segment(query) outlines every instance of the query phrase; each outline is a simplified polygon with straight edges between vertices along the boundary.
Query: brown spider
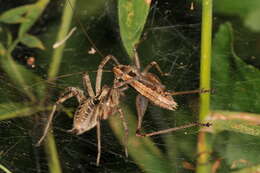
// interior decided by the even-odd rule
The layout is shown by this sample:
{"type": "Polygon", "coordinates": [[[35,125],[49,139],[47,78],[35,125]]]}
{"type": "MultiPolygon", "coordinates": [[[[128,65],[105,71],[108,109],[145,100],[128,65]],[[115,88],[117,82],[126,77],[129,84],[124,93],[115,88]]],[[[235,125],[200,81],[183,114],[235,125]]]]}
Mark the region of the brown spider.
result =
{"type": "MultiPolygon", "coordinates": [[[[89,76],[86,72],[83,76],[83,84],[87,91],[88,97],[86,97],[81,89],[74,87],[69,87],[65,89],[65,91],[59,98],[54,105],[51,113],[48,119],[43,135],[35,146],[39,146],[46,136],[47,134],[57,107],[68,99],[75,96],[80,104],[75,112],[73,123],[73,128],[67,131],[74,134],[79,135],[87,131],[88,131],[96,126],[97,128],[98,152],[97,156],[96,165],[98,166],[100,162],[101,150],[101,138],[100,121],[105,120],[110,116],[118,112],[119,112],[121,120],[122,120],[125,131],[125,137],[124,141],[125,145],[125,153],[128,157],[127,147],[128,127],[123,112],[119,106],[120,97],[123,95],[123,91],[128,87],[116,87],[118,82],[115,78],[112,88],[105,85],[101,88],[101,80],[98,82],[96,82],[96,95],[92,88],[89,76]]],[[[101,79],[102,75],[100,70],[97,74],[97,79],[101,79]]]]}
{"type": "MultiPolygon", "coordinates": [[[[169,92],[165,91],[165,86],[161,83],[159,79],[155,74],[148,72],[154,66],[160,74],[164,76],[168,75],[167,73],[163,73],[158,64],[154,61],[147,65],[142,72],[141,69],[139,58],[136,50],[134,48],[134,61],[135,65],[129,66],[131,65],[124,65],[120,64],[114,56],[110,55],[105,57],[103,61],[100,64],[98,70],[101,74],[105,65],[109,60],[113,60],[117,65],[113,67],[113,71],[116,80],[121,80],[121,82],[116,83],[120,86],[125,85],[129,85],[135,89],[138,93],[136,100],[136,105],[138,117],[138,123],[136,133],[137,136],[150,136],[167,133],[178,130],[195,126],[210,126],[209,122],[205,124],[197,122],[177,127],[150,133],[146,134],[141,134],[142,123],[144,115],[146,111],[148,105],[148,101],[160,107],[170,110],[174,110],[177,108],[177,104],[172,97],[172,95],[178,95],[198,93],[208,92],[208,90],[196,90],[180,92],[169,92]]],[[[97,78],[96,83],[102,80],[97,78]]]]}

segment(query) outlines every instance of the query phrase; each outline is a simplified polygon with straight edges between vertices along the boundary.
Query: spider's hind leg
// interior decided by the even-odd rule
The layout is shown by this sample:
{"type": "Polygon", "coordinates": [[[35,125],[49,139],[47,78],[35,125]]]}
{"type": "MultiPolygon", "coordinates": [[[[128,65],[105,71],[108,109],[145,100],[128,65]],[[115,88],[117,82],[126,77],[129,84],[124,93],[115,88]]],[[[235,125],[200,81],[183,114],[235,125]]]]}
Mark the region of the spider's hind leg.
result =
{"type": "Polygon", "coordinates": [[[44,132],[42,136],[38,142],[37,142],[36,146],[40,146],[40,145],[46,136],[50,127],[50,126],[58,105],[63,103],[64,102],[68,99],[75,96],[80,104],[82,102],[86,99],[84,95],[83,91],[78,88],[73,87],[69,87],[65,89],[65,91],[59,98],[55,103],[53,106],[52,111],[48,118],[46,125],[44,129],[44,132]]]}

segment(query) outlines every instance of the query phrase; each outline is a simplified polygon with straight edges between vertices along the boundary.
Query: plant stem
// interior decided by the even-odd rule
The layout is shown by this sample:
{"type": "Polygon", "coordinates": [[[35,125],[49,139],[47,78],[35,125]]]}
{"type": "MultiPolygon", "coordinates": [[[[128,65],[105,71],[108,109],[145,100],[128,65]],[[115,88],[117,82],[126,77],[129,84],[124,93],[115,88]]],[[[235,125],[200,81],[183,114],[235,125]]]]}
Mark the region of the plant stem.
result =
{"type": "MultiPolygon", "coordinates": [[[[69,30],[70,24],[73,17],[73,12],[72,7],[73,9],[76,2],[76,0],[69,0],[70,2],[70,4],[66,3],[66,4],[64,7],[62,19],[62,23],[61,23],[57,38],[56,40],[58,41],[63,40],[66,36],[69,30]]],[[[51,62],[48,74],[49,80],[50,80],[56,77],[58,73],[62,57],[63,51],[64,47],[65,49],[66,41],[65,43],[59,46],[58,48],[54,49],[53,55],[51,61],[53,62],[51,62]]]]}
{"type": "Polygon", "coordinates": [[[6,167],[1,164],[0,165],[0,169],[4,171],[6,173],[13,173],[6,168],[6,167]]]}
{"type": "MultiPolygon", "coordinates": [[[[211,61],[212,27],[212,0],[202,0],[202,20],[201,43],[201,56],[200,79],[200,89],[210,89],[210,69],[211,61]]],[[[209,162],[209,159],[212,148],[208,134],[205,133],[207,132],[200,132],[198,138],[198,144],[197,148],[198,152],[197,166],[196,171],[198,173],[206,173],[211,172],[211,166],[209,162]]],[[[203,93],[201,94],[200,95],[200,111],[199,118],[200,122],[203,122],[209,114],[210,112],[210,93],[203,93]]]]}
{"type": "MultiPolygon", "coordinates": [[[[62,172],[58,156],[58,154],[56,146],[55,139],[52,133],[48,133],[46,140],[45,145],[44,144],[46,154],[48,157],[48,163],[49,169],[51,173],[60,173],[62,172]]],[[[73,8],[76,2],[76,0],[69,0],[71,4],[66,3],[63,10],[63,14],[61,24],[58,32],[57,41],[63,40],[66,36],[69,30],[70,24],[73,17],[73,10],[70,8],[73,8]]],[[[62,58],[63,50],[65,47],[66,42],[54,50],[52,57],[50,66],[48,74],[48,80],[52,80],[53,79],[57,76],[62,58]]]]}
{"type": "Polygon", "coordinates": [[[51,134],[50,131],[46,137],[45,143],[44,146],[46,154],[48,157],[48,165],[50,173],[62,173],[62,172],[58,156],[57,148],[56,147],[55,138],[54,138],[52,133],[51,134]]]}

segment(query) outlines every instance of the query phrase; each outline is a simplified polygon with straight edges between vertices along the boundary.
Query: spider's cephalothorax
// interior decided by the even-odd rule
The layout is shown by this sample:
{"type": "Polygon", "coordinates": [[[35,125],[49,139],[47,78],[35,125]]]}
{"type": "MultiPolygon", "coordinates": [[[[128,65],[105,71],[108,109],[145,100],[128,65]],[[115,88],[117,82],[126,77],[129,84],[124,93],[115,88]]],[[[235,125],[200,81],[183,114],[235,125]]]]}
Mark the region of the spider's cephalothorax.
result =
{"type": "Polygon", "coordinates": [[[89,75],[85,73],[83,76],[83,84],[87,90],[89,97],[85,96],[83,91],[78,88],[72,87],[68,87],[63,94],[59,98],[54,105],[45,128],[44,133],[40,140],[38,141],[37,145],[41,145],[40,144],[46,136],[51,123],[55,112],[58,105],[61,104],[68,99],[72,97],[76,97],[79,103],[78,107],[74,114],[73,127],[69,132],[79,135],[97,126],[98,153],[96,163],[98,165],[99,165],[101,153],[101,141],[100,134],[101,136],[100,125],[100,121],[105,120],[110,116],[119,111],[120,117],[122,120],[125,131],[125,151],[126,157],[128,154],[126,145],[127,141],[128,131],[127,124],[125,120],[123,112],[119,106],[120,97],[123,95],[123,91],[127,87],[115,87],[118,81],[114,80],[113,86],[109,87],[105,85],[101,88],[101,80],[102,75],[100,71],[97,74],[97,80],[101,79],[99,82],[96,82],[96,95],[93,91],[89,77],[89,75]]]}

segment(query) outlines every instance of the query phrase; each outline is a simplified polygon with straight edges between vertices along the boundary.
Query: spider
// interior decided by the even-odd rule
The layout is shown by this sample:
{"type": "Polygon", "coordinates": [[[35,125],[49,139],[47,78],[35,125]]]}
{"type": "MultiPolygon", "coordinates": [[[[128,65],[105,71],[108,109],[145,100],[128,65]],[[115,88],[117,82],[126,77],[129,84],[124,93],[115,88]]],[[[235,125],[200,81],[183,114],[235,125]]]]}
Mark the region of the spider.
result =
{"type": "Polygon", "coordinates": [[[94,93],[90,80],[89,75],[86,73],[83,74],[83,84],[87,91],[88,97],[83,93],[85,92],[80,89],[75,87],[70,87],[66,88],[64,93],[60,96],[53,106],[52,111],[48,118],[47,123],[45,127],[43,135],[37,143],[36,146],[39,146],[46,136],[50,127],[55,111],[56,113],[57,106],[61,104],[71,97],[76,97],[79,105],[74,115],[73,126],[72,130],[68,130],[68,132],[78,135],[82,134],[86,132],[95,127],[97,127],[97,132],[98,150],[96,164],[98,166],[100,162],[101,152],[101,138],[100,121],[105,120],[110,116],[118,112],[122,121],[125,132],[125,137],[124,141],[125,147],[125,155],[128,156],[127,146],[128,130],[127,123],[125,119],[124,114],[119,105],[120,97],[124,94],[123,91],[128,88],[126,86],[122,87],[118,85],[118,88],[117,85],[118,81],[115,79],[111,88],[105,85],[101,88],[101,79],[102,75],[101,71],[97,71],[97,79],[100,79],[99,82],[96,82],[96,93],[94,93]]]}
{"type": "MultiPolygon", "coordinates": [[[[160,81],[158,77],[154,74],[148,71],[154,66],[158,72],[163,76],[167,76],[169,73],[163,73],[158,64],[154,61],[153,61],[145,67],[143,71],[141,71],[141,67],[139,57],[135,48],[134,50],[134,65],[124,65],[120,64],[114,56],[110,55],[104,58],[104,59],[100,64],[98,69],[99,73],[102,73],[103,68],[109,60],[113,60],[116,64],[112,70],[114,74],[116,79],[122,81],[117,83],[121,86],[124,85],[129,85],[133,88],[138,92],[136,99],[136,104],[138,119],[138,123],[136,132],[136,136],[150,136],[162,134],[194,126],[209,126],[212,124],[206,123],[205,124],[196,122],[174,128],[170,128],[165,130],[162,130],[155,132],[144,134],[141,133],[142,124],[143,118],[147,108],[149,102],[153,103],[153,104],[168,110],[176,110],[177,104],[172,97],[172,95],[178,95],[198,93],[209,92],[209,90],[196,90],[180,92],[169,92],[165,91],[165,87],[160,81]]],[[[96,81],[97,82],[102,81],[98,77],[96,81]]]]}

